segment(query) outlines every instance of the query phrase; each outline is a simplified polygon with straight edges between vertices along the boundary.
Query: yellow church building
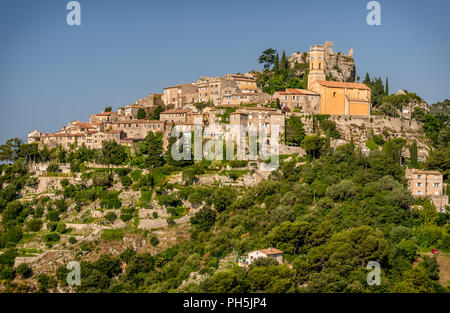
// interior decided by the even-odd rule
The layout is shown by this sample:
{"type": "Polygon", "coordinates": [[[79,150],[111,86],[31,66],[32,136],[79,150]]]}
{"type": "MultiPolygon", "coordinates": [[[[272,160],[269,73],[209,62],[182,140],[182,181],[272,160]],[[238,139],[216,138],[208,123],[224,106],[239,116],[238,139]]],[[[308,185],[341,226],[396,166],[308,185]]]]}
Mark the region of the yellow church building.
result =
{"type": "Polygon", "coordinates": [[[371,90],[367,85],[360,83],[326,81],[325,76],[325,50],[323,45],[315,45],[311,47],[309,55],[310,61],[308,80],[308,89],[319,94],[321,99],[320,114],[339,115],[369,116],[371,107],[370,98],[371,100],[371,90]]]}

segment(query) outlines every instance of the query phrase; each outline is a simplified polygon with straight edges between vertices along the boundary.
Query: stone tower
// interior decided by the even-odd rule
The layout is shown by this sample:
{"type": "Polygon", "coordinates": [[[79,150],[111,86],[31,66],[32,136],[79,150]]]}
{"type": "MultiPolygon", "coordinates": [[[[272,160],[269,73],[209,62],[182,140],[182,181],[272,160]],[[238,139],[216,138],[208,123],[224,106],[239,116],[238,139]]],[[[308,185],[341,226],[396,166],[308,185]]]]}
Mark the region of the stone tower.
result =
{"type": "Polygon", "coordinates": [[[323,45],[315,45],[311,47],[309,53],[309,64],[308,85],[308,89],[310,89],[314,81],[320,80],[324,81],[326,80],[325,71],[325,49],[323,45]]]}

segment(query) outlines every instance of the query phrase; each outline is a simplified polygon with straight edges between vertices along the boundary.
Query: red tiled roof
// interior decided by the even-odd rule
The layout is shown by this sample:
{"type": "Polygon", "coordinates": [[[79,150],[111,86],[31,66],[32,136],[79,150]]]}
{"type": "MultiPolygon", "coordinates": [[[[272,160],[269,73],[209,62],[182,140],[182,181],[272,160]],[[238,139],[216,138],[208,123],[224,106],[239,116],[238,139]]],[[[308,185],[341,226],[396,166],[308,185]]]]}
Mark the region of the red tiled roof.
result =
{"type": "Polygon", "coordinates": [[[94,115],[98,116],[109,116],[114,112],[104,112],[102,113],[98,113],[94,115]]]}
{"type": "Polygon", "coordinates": [[[189,109],[169,109],[171,110],[167,110],[160,113],[161,114],[177,114],[188,113],[192,111],[189,109]]]}
{"type": "Polygon", "coordinates": [[[430,171],[415,169],[407,169],[406,171],[414,174],[435,175],[442,175],[444,174],[438,171],[428,170],[430,171]]]}
{"type": "Polygon", "coordinates": [[[159,124],[164,123],[164,121],[154,120],[133,120],[129,119],[131,120],[120,120],[113,122],[110,123],[112,124],[159,124]]]}
{"type": "Polygon", "coordinates": [[[267,255],[280,254],[281,254],[284,252],[275,248],[269,248],[267,249],[258,250],[258,251],[263,253],[267,255]]]}
{"type": "Polygon", "coordinates": [[[288,95],[292,94],[299,95],[316,95],[316,96],[320,95],[312,91],[303,89],[286,89],[286,91],[280,91],[279,94],[282,95],[288,95]]]}
{"type": "Polygon", "coordinates": [[[85,122],[78,122],[77,125],[78,127],[83,128],[95,128],[91,123],[85,122]]]}
{"type": "Polygon", "coordinates": [[[327,87],[344,88],[363,89],[365,89],[370,90],[370,89],[367,85],[360,83],[339,82],[332,81],[317,81],[320,85],[327,86],[327,87]]]}

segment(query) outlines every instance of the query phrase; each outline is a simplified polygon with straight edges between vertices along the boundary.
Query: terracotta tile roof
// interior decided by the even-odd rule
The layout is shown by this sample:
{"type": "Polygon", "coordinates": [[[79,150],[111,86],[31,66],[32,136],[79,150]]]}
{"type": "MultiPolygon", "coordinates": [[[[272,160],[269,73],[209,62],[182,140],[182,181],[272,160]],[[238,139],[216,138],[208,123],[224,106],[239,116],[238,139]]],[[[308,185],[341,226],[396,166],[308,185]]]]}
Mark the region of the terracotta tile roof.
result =
{"type": "Polygon", "coordinates": [[[86,122],[78,122],[76,125],[81,128],[97,128],[95,127],[90,123],[86,122]]]}
{"type": "Polygon", "coordinates": [[[153,120],[133,120],[129,119],[131,120],[120,120],[113,122],[110,123],[112,124],[161,124],[165,123],[165,121],[153,120]]]}
{"type": "Polygon", "coordinates": [[[280,91],[279,94],[282,95],[292,95],[290,94],[297,95],[311,95],[318,96],[320,95],[312,91],[304,89],[286,89],[286,91],[280,91]]]}
{"type": "Polygon", "coordinates": [[[418,174],[431,175],[442,175],[444,174],[438,171],[428,170],[430,171],[415,169],[406,169],[406,173],[418,174]]]}
{"type": "Polygon", "coordinates": [[[280,254],[281,254],[284,252],[275,248],[269,248],[267,249],[258,250],[258,251],[263,253],[267,255],[280,254]]]}
{"type": "Polygon", "coordinates": [[[169,109],[171,110],[167,110],[160,113],[161,114],[180,114],[192,112],[191,111],[190,109],[169,109]]]}
{"type": "Polygon", "coordinates": [[[94,115],[98,116],[109,116],[114,112],[104,112],[102,113],[98,113],[94,115]]]}
{"type": "Polygon", "coordinates": [[[251,110],[266,111],[277,111],[276,109],[265,107],[244,107],[243,109],[247,110],[251,110]]]}
{"type": "Polygon", "coordinates": [[[365,89],[370,90],[370,89],[367,85],[360,83],[339,82],[332,81],[317,81],[320,85],[327,86],[327,87],[344,88],[363,89],[365,89]]]}

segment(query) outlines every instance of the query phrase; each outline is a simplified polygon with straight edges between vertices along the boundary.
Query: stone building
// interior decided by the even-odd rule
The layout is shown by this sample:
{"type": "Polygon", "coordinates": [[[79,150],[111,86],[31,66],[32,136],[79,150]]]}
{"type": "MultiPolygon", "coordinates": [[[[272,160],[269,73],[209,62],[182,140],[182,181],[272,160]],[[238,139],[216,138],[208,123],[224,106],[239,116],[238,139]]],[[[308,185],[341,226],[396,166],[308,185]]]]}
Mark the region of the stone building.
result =
{"type": "Polygon", "coordinates": [[[168,122],[177,124],[178,123],[183,123],[187,122],[187,117],[188,113],[193,112],[189,109],[171,109],[160,113],[160,120],[162,121],[166,121],[168,122]]]}
{"type": "Polygon", "coordinates": [[[107,127],[115,131],[122,131],[127,139],[141,140],[145,139],[149,132],[162,132],[166,131],[166,127],[167,123],[166,121],[148,120],[139,120],[133,119],[135,120],[123,120],[112,123],[107,127]]]}
{"type": "Polygon", "coordinates": [[[370,101],[371,97],[371,90],[366,84],[348,82],[326,81],[325,69],[327,65],[325,55],[331,53],[332,43],[324,46],[320,45],[312,46],[309,53],[310,64],[308,78],[308,89],[319,94],[321,99],[320,110],[320,114],[343,115],[369,116],[371,107],[370,101]]]}
{"type": "Polygon", "coordinates": [[[320,95],[312,91],[304,89],[286,89],[286,91],[276,91],[273,96],[273,99],[278,99],[281,107],[283,111],[288,111],[293,112],[294,110],[302,113],[309,114],[320,114],[320,95]]]}
{"type": "Polygon", "coordinates": [[[408,182],[408,187],[411,193],[415,197],[430,197],[430,198],[435,206],[439,211],[445,210],[445,208],[449,203],[449,197],[445,194],[446,186],[443,182],[443,174],[438,171],[427,171],[415,169],[406,169],[405,175],[408,182]]]}
{"type": "Polygon", "coordinates": [[[240,125],[244,127],[253,128],[257,131],[263,126],[266,130],[268,135],[270,135],[271,125],[279,125],[280,134],[284,132],[285,122],[285,115],[279,111],[271,108],[263,107],[244,107],[246,108],[239,109],[234,112],[230,114],[230,125],[240,125]]]}
{"type": "Polygon", "coordinates": [[[255,103],[262,104],[266,103],[271,100],[272,97],[268,94],[261,92],[257,91],[259,92],[237,92],[229,94],[225,94],[223,98],[222,105],[229,105],[238,106],[242,105],[255,103]]]}
{"type": "Polygon", "coordinates": [[[89,121],[90,123],[103,122],[112,122],[117,121],[117,120],[119,116],[117,112],[103,112],[105,113],[100,113],[92,114],[90,117],[89,121]]]}
{"type": "Polygon", "coordinates": [[[237,74],[229,74],[223,77],[204,77],[194,83],[197,87],[197,102],[210,102],[215,105],[232,104],[248,103],[260,101],[264,94],[258,90],[256,83],[256,79],[254,75],[249,73],[245,75],[237,74]]]}
{"type": "Polygon", "coordinates": [[[189,83],[181,84],[164,88],[163,101],[167,108],[182,108],[188,104],[192,104],[196,102],[197,94],[197,87],[193,84],[189,83]]]}
{"type": "Polygon", "coordinates": [[[126,135],[120,131],[115,131],[113,130],[105,132],[93,131],[88,131],[84,133],[70,133],[60,132],[47,134],[42,137],[41,142],[47,146],[48,148],[52,148],[60,146],[66,149],[70,148],[71,145],[76,146],[80,146],[84,145],[88,148],[95,149],[101,149],[103,141],[109,141],[113,140],[119,143],[121,138],[126,135]]]}
{"type": "Polygon", "coordinates": [[[248,255],[243,257],[239,259],[238,264],[240,266],[241,266],[245,267],[250,265],[258,259],[261,258],[272,258],[278,262],[279,264],[283,263],[283,251],[279,250],[275,248],[272,248],[268,247],[270,248],[259,250],[258,250],[248,253],[248,255]]]}

